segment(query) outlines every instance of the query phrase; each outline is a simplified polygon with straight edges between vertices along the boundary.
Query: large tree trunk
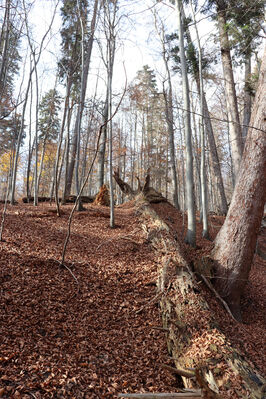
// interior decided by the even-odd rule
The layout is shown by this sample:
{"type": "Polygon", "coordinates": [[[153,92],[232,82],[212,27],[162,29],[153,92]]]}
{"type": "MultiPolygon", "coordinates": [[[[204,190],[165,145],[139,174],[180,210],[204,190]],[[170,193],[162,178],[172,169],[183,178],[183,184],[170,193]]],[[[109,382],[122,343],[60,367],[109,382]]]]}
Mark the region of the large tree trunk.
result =
{"type": "Polygon", "coordinates": [[[175,0],[176,7],[179,37],[179,43],[181,64],[182,78],[183,97],[184,107],[185,129],[186,155],[186,188],[187,196],[186,198],[187,202],[188,226],[186,238],[186,242],[192,246],[196,246],[196,228],[195,207],[194,190],[193,167],[192,140],[192,134],[190,114],[190,109],[189,90],[187,70],[184,45],[184,33],[182,17],[182,5],[181,0],[175,0]]]}
{"type": "Polygon", "coordinates": [[[240,300],[250,272],[252,262],[266,198],[266,116],[265,112],[266,106],[266,48],[261,68],[261,72],[249,129],[237,184],[234,191],[230,207],[225,222],[216,239],[215,243],[215,247],[212,254],[213,258],[216,262],[216,286],[220,294],[228,303],[235,317],[240,318],[240,300]]]}
{"type": "Polygon", "coordinates": [[[223,1],[217,0],[217,6],[218,24],[220,40],[222,62],[225,85],[226,98],[227,110],[229,121],[229,130],[231,145],[233,165],[234,183],[235,184],[237,178],[241,160],[242,152],[242,138],[240,124],[235,86],[232,65],[229,40],[226,25],[227,22],[226,19],[223,1]]]}

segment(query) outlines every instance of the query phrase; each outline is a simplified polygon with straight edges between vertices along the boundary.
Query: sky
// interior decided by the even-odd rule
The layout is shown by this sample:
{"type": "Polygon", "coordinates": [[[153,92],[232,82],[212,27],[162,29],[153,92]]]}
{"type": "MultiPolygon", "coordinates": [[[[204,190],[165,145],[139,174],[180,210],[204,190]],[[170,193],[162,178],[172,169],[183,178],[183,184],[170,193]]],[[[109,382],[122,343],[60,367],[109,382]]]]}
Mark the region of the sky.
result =
{"type": "MultiPolygon", "coordinates": [[[[158,41],[153,22],[154,18],[152,13],[156,10],[164,22],[169,32],[176,30],[176,12],[173,7],[165,4],[154,6],[153,0],[121,0],[120,13],[125,16],[121,19],[118,31],[117,50],[115,58],[115,64],[113,84],[114,91],[121,91],[125,83],[125,69],[128,83],[136,76],[137,71],[147,64],[153,69],[164,75],[164,69],[160,54],[160,45],[158,41]]],[[[53,87],[54,83],[57,62],[60,56],[60,44],[61,40],[60,31],[61,24],[60,9],[59,4],[51,31],[45,42],[45,49],[38,68],[40,81],[40,92],[42,93],[53,87]]],[[[32,28],[32,34],[37,46],[40,42],[51,21],[55,5],[57,0],[36,0],[30,13],[28,14],[29,24],[32,28]]],[[[105,69],[96,43],[94,43],[92,62],[90,72],[91,77],[90,82],[96,81],[96,77],[100,67],[100,81],[99,86],[101,91],[105,92],[105,86],[102,80],[105,76],[105,69]]],[[[209,35],[213,28],[213,24],[205,22],[198,28],[204,32],[203,41],[209,40],[209,35]]],[[[104,34],[98,30],[95,37],[100,40],[104,40],[104,34]]],[[[92,91],[96,84],[92,84],[92,91]]]]}

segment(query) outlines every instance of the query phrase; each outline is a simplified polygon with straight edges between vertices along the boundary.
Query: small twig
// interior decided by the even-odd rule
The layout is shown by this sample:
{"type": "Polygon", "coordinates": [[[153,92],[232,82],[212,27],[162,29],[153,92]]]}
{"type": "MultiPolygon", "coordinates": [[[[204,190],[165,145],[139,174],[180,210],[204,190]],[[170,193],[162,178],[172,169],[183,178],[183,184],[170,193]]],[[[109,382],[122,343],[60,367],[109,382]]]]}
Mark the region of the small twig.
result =
{"type": "Polygon", "coordinates": [[[187,370],[179,369],[169,366],[169,365],[157,363],[157,365],[170,371],[175,374],[188,378],[192,378],[195,377],[195,372],[187,370]]]}
{"type": "Polygon", "coordinates": [[[140,308],[140,309],[136,311],[136,314],[141,313],[144,309],[158,300],[161,295],[163,295],[163,292],[161,292],[159,293],[147,303],[140,308]]]}
{"type": "Polygon", "coordinates": [[[55,261],[59,263],[59,266],[65,268],[71,275],[75,281],[77,285],[77,293],[79,292],[80,288],[80,286],[78,280],[70,268],[64,263],[57,261],[55,261]]]}
{"type": "Polygon", "coordinates": [[[158,326],[152,326],[151,329],[157,330],[165,332],[169,332],[170,331],[169,328],[162,327],[158,326]]]}
{"type": "Polygon", "coordinates": [[[200,274],[201,277],[210,290],[214,293],[217,298],[222,304],[228,313],[234,321],[238,322],[235,318],[230,310],[229,306],[228,305],[221,297],[210,282],[209,281],[203,274],[200,274]]]}

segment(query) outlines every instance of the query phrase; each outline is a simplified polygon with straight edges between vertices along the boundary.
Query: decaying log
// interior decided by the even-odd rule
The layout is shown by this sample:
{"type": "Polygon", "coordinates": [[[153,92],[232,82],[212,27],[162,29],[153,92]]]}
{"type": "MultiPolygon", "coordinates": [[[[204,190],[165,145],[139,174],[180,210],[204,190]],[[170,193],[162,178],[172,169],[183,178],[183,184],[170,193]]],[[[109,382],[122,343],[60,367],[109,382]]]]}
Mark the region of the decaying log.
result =
{"type": "MultiPolygon", "coordinates": [[[[52,199],[50,197],[40,196],[42,197],[38,197],[38,202],[51,202],[49,201],[55,202],[55,198],[53,196],[52,199]]],[[[92,203],[94,200],[94,198],[89,196],[81,196],[81,201],[84,203],[92,203]]],[[[76,195],[71,195],[67,197],[66,196],[65,203],[75,203],[76,197],[76,195]]],[[[32,196],[28,197],[23,197],[22,200],[23,203],[30,203],[34,202],[34,197],[32,196]]],[[[61,198],[59,198],[59,201],[61,201],[61,198]]]]}
{"type": "MultiPolygon", "coordinates": [[[[94,197],[88,196],[81,196],[80,198],[82,203],[92,203],[94,201],[94,197]]],[[[71,195],[65,198],[65,203],[75,203],[76,199],[76,195],[71,195]]],[[[60,200],[61,202],[61,199],[60,200]]]]}
{"type": "Polygon", "coordinates": [[[135,199],[138,203],[139,201],[139,196],[150,203],[154,203],[167,202],[167,200],[161,193],[157,192],[154,188],[150,187],[150,177],[149,172],[146,176],[143,186],[141,185],[140,178],[136,177],[138,181],[138,188],[134,191],[131,186],[120,178],[118,169],[116,170],[113,175],[116,182],[120,188],[123,193],[131,199],[135,199]]]}
{"type": "MultiPolygon", "coordinates": [[[[265,381],[254,367],[238,350],[234,348],[220,329],[201,292],[201,288],[194,275],[182,249],[181,239],[172,233],[170,226],[160,217],[153,206],[143,196],[140,201],[136,201],[137,213],[141,216],[143,228],[147,235],[147,239],[151,246],[157,251],[159,264],[157,289],[160,295],[160,305],[162,317],[162,327],[168,331],[166,337],[168,350],[174,362],[176,369],[181,370],[195,369],[195,378],[182,377],[185,388],[201,388],[203,398],[232,398],[232,393],[239,398],[263,399],[265,395],[265,381]]],[[[172,207],[167,202],[164,207],[172,207]]]]}

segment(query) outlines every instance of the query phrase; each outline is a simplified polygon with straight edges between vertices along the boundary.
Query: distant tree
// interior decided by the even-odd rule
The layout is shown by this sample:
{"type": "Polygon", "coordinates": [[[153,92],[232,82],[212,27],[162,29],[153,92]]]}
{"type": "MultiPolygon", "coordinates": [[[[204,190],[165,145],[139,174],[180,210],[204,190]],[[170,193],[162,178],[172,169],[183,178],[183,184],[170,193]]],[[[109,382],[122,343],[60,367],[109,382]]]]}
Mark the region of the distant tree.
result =
{"type": "Polygon", "coordinates": [[[159,186],[161,181],[161,175],[163,160],[162,151],[163,153],[163,145],[165,153],[165,147],[162,141],[167,141],[167,137],[165,134],[166,127],[165,110],[165,102],[163,94],[158,92],[158,88],[154,71],[146,64],[141,70],[137,72],[137,76],[129,87],[129,93],[131,104],[137,111],[139,115],[138,119],[141,125],[140,150],[140,157],[139,174],[142,178],[150,167],[150,174],[152,179],[156,179],[159,186]]]}
{"type": "Polygon", "coordinates": [[[39,124],[38,122],[39,130],[39,137],[42,141],[45,139],[49,141],[53,141],[57,139],[60,128],[60,119],[59,114],[61,102],[61,97],[56,89],[51,89],[43,96],[39,106],[39,124]]]}
{"type": "Polygon", "coordinates": [[[43,167],[46,149],[47,144],[51,144],[58,139],[60,130],[60,123],[59,114],[61,99],[56,89],[50,89],[43,97],[40,103],[39,108],[39,120],[38,122],[39,136],[38,140],[41,144],[41,155],[39,168],[37,182],[37,191],[38,193],[40,182],[41,176],[43,171],[43,167]]]}
{"type": "MultiPolygon", "coordinates": [[[[84,0],[75,1],[71,0],[64,0],[64,6],[61,10],[63,17],[64,27],[61,32],[62,38],[62,47],[65,55],[61,61],[60,65],[64,70],[68,71],[68,76],[74,86],[77,96],[78,108],[75,123],[72,141],[72,146],[70,160],[67,170],[67,179],[65,191],[66,196],[70,194],[75,164],[79,159],[79,152],[80,134],[83,111],[90,63],[98,11],[98,0],[94,0],[91,20],[88,26],[88,2],[84,0]]],[[[79,187],[79,182],[78,171],[79,167],[76,163],[76,192],[79,187]]]]}
{"type": "Polygon", "coordinates": [[[172,82],[169,63],[170,59],[170,52],[169,43],[167,43],[167,38],[164,24],[154,12],[154,18],[156,30],[160,40],[162,48],[162,56],[165,67],[166,72],[167,90],[164,86],[165,111],[165,115],[166,121],[168,128],[169,141],[170,165],[173,184],[173,202],[175,207],[179,210],[180,208],[178,198],[178,193],[177,172],[176,167],[175,144],[175,140],[174,136],[175,128],[174,122],[173,101],[173,91],[172,82]]]}
{"type": "Polygon", "coordinates": [[[21,36],[22,33],[20,27],[21,23],[19,19],[17,11],[18,5],[18,1],[6,0],[4,7],[0,9],[0,13],[4,12],[1,29],[0,42],[0,107],[1,117],[3,114],[1,110],[3,101],[4,103],[8,98],[11,99],[13,91],[14,79],[19,70],[19,64],[21,60],[19,52],[19,48],[21,36]]]}
{"type": "MultiPolygon", "coordinates": [[[[223,215],[227,213],[227,203],[220,163],[214,133],[214,131],[208,105],[206,99],[205,93],[203,91],[203,103],[204,125],[209,145],[211,160],[211,168],[214,176],[215,176],[217,184],[217,188],[220,196],[219,209],[223,215]]],[[[196,81],[198,92],[200,96],[200,86],[199,63],[199,55],[191,37],[189,23],[192,21],[184,16],[184,24],[185,38],[188,72],[196,81]]],[[[178,39],[178,35],[176,33],[166,36],[171,46],[171,54],[175,63],[173,67],[174,71],[180,72],[180,64],[179,47],[175,43],[178,39]]],[[[204,51],[201,58],[202,60],[201,64],[202,66],[203,78],[208,77],[209,73],[210,65],[216,62],[216,58],[212,55],[208,54],[204,51]]],[[[182,11],[184,15],[184,9],[182,11]]]]}
{"type": "Polygon", "coordinates": [[[231,41],[231,45],[235,52],[234,62],[244,64],[245,80],[244,93],[243,125],[242,130],[243,142],[245,142],[246,137],[251,114],[252,99],[255,95],[251,83],[252,70],[251,63],[252,54],[257,50],[258,46],[262,39],[260,34],[262,31],[262,26],[265,20],[265,0],[259,0],[254,2],[251,7],[249,0],[231,0],[228,12],[228,31],[231,41]]]}
{"type": "Polygon", "coordinates": [[[232,61],[231,49],[232,49],[228,32],[228,28],[230,20],[230,16],[228,12],[231,8],[231,3],[227,0],[208,0],[207,6],[210,11],[214,5],[216,12],[216,16],[218,27],[220,46],[222,64],[225,90],[228,119],[229,130],[233,167],[233,183],[235,184],[237,177],[242,155],[243,148],[242,133],[240,122],[237,98],[236,93],[232,61]]]}

